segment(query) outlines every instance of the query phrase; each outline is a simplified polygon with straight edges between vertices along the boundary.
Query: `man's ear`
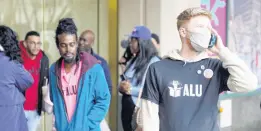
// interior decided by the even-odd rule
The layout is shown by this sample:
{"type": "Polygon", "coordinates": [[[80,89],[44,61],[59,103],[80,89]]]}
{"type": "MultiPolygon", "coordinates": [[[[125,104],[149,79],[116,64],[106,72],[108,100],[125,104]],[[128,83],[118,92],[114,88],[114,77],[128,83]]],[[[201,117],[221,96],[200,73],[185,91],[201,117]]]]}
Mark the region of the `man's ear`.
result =
{"type": "Polygon", "coordinates": [[[23,41],[22,44],[23,44],[25,48],[27,48],[27,44],[26,41],[23,41]]]}
{"type": "Polygon", "coordinates": [[[187,33],[186,29],[184,27],[180,27],[179,30],[178,30],[181,37],[186,37],[187,33]]]}

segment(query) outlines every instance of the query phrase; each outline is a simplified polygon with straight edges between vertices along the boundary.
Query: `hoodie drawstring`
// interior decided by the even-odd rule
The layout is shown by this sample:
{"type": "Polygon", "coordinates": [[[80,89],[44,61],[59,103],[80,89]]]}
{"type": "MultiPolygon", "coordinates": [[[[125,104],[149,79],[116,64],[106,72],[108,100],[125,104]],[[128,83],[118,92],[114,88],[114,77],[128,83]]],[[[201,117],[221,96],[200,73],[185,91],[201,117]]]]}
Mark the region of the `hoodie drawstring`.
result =
{"type": "Polygon", "coordinates": [[[183,68],[185,66],[187,62],[185,60],[184,63],[183,68]]]}

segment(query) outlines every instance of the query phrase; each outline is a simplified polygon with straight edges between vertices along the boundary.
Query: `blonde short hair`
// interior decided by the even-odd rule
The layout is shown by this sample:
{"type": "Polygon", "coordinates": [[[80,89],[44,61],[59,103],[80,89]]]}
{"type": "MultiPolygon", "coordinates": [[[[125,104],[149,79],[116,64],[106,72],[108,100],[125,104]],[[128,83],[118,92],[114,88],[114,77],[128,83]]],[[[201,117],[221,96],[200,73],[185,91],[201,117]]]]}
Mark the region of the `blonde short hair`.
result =
{"type": "Polygon", "coordinates": [[[211,18],[211,13],[207,10],[203,8],[197,7],[193,7],[195,8],[189,8],[180,13],[178,17],[177,18],[177,28],[179,29],[181,26],[182,25],[186,22],[190,20],[192,17],[199,16],[207,16],[210,20],[211,18]]]}

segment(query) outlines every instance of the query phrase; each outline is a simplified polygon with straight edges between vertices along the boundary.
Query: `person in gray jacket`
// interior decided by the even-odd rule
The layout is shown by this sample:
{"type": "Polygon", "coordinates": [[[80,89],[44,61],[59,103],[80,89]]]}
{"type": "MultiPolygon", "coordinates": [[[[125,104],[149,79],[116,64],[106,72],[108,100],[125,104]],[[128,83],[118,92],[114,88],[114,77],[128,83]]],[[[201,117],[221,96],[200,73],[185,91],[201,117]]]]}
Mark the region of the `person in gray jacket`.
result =
{"type": "Polygon", "coordinates": [[[224,46],[219,34],[211,27],[211,15],[209,11],[201,8],[189,8],[182,12],[177,19],[177,26],[182,43],[182,47],[180,51],[173,50],[166,55],[163,60],[151,65],[148,70],[144,86],[142,97],[141,113],[143,125],[143,131],[219,131],[217,115],[218,117],[218,111],[217,104],[220,93],[224,91],[243,92],[254,91],[257,87],[257,77],[254,75],[243,61],[224,46]],[[207,50],[220,57],[220,59],[208,58],[207,50]]]}
{"type": "Polygon", "coordinates": [[[0,110],[0,125],[1,131],[28,131],[27,122],[24,112],[23,106],[25,99],[23,94],[27,88],[31,86],[33,82],[33,79],[30,73],[25,70],[22,64],[22,58],[21,60],[20,50],[16,34],[13,30],[6,26],[0,26],[0,71],[0,110]]]}

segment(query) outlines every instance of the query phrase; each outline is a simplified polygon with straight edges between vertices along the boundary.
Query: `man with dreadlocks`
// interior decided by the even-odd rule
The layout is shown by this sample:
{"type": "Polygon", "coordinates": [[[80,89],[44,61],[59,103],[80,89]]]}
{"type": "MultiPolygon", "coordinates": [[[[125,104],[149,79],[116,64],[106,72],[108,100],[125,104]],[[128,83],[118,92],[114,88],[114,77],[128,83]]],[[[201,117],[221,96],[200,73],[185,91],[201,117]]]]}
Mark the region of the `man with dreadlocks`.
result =
{"type": "Polygon", "coordinates": [[[60,20],[58,26],[56,30],[56,34],[55,38],[57,47],[61,56],[62,57],[52,65],[50,69],[50,82],[51,98],[53,102],[54,106],[54,113],[55,121],[54,125],[57,131],[100,131],[100,123],[104,118],[109,108],[110,100],[110,94],[107,82],[102,67],[94,57],[88,53],[83,52],[79,54],[77,39],[77,28],[74,22],[71,18],[65,18],[60,20]]]}

